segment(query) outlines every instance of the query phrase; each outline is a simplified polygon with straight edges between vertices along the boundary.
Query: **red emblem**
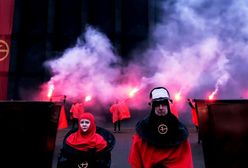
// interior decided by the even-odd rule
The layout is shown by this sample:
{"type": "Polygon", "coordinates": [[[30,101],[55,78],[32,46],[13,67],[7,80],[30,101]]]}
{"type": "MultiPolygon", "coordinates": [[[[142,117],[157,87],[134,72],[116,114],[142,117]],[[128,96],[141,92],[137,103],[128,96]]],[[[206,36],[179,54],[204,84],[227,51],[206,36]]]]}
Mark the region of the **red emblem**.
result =
{"type": "Polygon", "coordinates": [[[7,57],[9,54],[9,46],[7,42],[3,40],[0,40],[0,61],[2,61],[7,58],[7,57]]]}

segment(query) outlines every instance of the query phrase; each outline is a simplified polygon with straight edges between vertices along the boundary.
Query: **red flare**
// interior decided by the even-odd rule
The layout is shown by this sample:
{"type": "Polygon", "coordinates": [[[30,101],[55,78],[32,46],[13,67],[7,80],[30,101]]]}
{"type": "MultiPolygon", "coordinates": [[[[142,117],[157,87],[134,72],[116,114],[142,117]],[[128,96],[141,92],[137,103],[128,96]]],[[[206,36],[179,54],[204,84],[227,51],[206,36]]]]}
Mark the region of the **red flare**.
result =
{"type": "Polygon", "coordinates": [[[215,99],[215,96],[217,92],[215,91],[211,93],[208,97],[209,100],[211,100],[215,99]]]}
{"type": "Polygon", "coordinates": [[[181,100],[181,96],[180,92],[179,92],[175,94],[175,100],[177,101],[181,100]]]}
{"type": "Polygon", "coordinates": [[[48,84],[48,91],[47,96],[50,100],[53,94],[54,88],[54,84],[50,82],[48,84]]]}
{"type": "Polygon", "coordinates": [[[213,98],[214,98],[212,94],[208,97],[209,100],[213,100],[213,98]]]}
{"type": "Polygon", "coordinates": [[[93,98],[89,95],[85,97],[85,102],[87,102],[91,100],[93,98]]]}
{"type": "Polygon", "coordinates": [[[134,96],[138,91],[138,89],[137,88],[133,88],[129,93],[130,94],[128,94],[130,98],[133,97],[134,97],[134,96]]]}

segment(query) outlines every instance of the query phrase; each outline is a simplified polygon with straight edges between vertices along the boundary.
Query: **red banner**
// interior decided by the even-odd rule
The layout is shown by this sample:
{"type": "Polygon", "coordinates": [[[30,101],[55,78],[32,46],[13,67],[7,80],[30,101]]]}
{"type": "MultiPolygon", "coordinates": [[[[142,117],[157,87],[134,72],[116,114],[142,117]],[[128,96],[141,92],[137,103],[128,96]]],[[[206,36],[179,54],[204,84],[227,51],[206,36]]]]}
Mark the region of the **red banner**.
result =
{"type": "Polygon", "coordinates": [[[0,0],[0,100],[5,100],[7,99],[8,79],[9,66],[10,54],[10,49],[11,39],[12,29],[14,10],[14,0],[0,0]]]}

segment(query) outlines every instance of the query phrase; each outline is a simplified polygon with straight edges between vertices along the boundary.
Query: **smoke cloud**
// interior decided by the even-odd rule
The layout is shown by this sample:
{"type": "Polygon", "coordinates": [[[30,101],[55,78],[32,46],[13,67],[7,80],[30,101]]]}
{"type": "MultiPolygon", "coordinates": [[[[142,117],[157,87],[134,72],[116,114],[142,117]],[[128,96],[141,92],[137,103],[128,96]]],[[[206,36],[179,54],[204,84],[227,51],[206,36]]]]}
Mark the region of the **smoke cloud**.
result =
{"type": "Polygon", "coordinates": [[[93,28],[89,27],[85,32],[84,39],[79,39],[75,47],[67,49],[59,59],[49,60],[45,65],[52,70],[53,75],[51,79],[55,86],[54,94],[61,94],[66,95],[70,98],[79,99],[89,95],[103,103],[113,102],[117,98],[128,99],[128,93],[134,87],[140,89],[134,97],[135,101],[132,105],[136,108],[141,108],[145,104],[147,105],[149,90],[156,86],[163,86],[169,89],[172,97],[179,92],[182,98],[181,103],[184,107],[187,98],[195,98],[206,99],[213,91],[217,99],[233,99],[246,98],[248,79],[248,72],[246,69],[248,62],[247,56],[248,50],[247,40],[248,38],[248,2],[244,0],[233,0],[229,1],[221,0],[216,1],[212,0],[179,0],[176,2],[171,2],[167,1],[161,5],[164,11],[161,22],[155,25],[150,35],[149,42],[151,45],[147,48],[138,48],[129,61],[128,66],[124,66],[120,56],[116,54],[114,49],[109,40],[104,34],[93,28]]]}

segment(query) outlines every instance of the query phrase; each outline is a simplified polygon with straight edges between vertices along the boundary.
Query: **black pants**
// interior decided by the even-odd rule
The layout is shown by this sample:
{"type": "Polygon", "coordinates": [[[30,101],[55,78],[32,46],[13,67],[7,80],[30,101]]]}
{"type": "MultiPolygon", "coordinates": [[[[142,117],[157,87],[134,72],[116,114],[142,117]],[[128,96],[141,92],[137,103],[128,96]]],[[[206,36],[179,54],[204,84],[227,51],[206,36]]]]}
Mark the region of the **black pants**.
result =
{"type": "Polygon", "coordinates": [[[114,131],[116,131],[118,131],[115,129],[119,128],[118,129],[119,132],[120,130],[120,120],[117,120],[114,124],[114,131]]]}

